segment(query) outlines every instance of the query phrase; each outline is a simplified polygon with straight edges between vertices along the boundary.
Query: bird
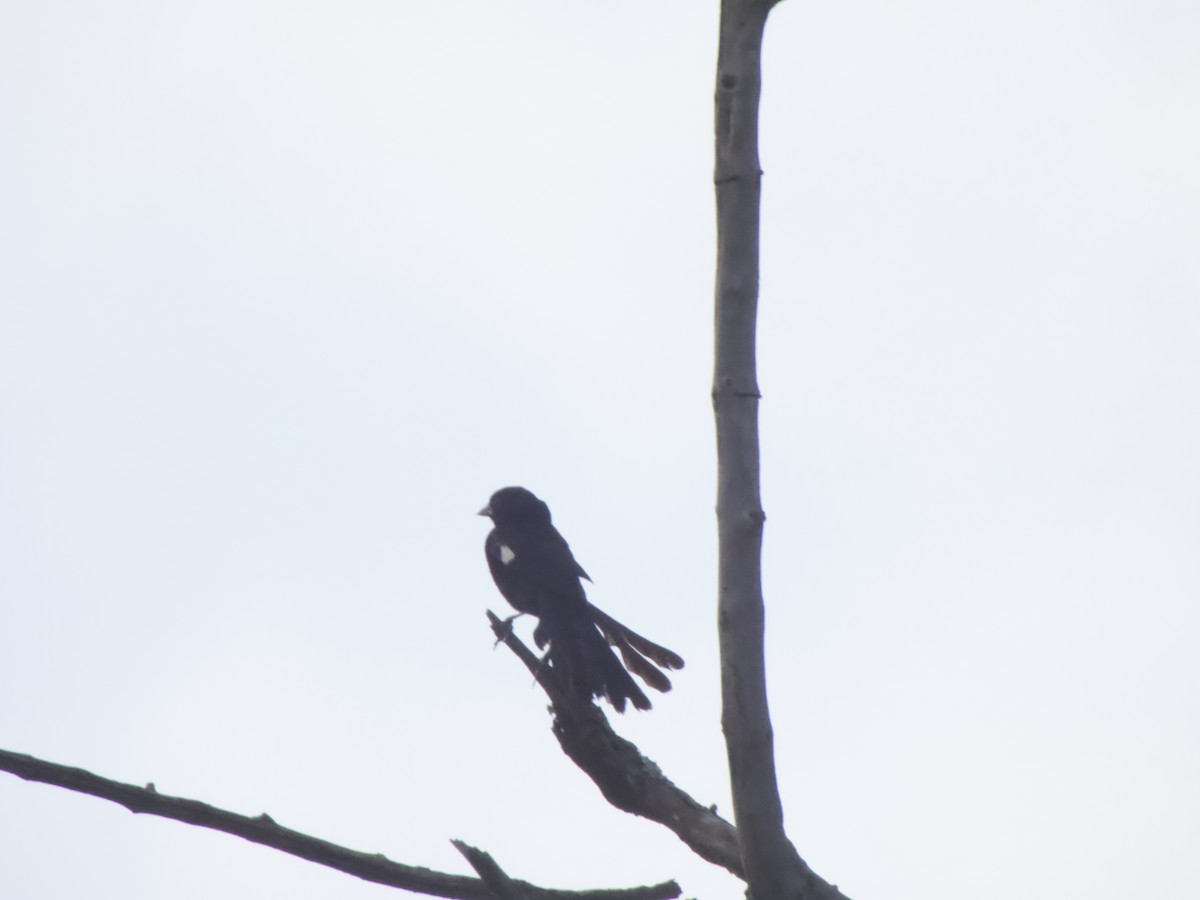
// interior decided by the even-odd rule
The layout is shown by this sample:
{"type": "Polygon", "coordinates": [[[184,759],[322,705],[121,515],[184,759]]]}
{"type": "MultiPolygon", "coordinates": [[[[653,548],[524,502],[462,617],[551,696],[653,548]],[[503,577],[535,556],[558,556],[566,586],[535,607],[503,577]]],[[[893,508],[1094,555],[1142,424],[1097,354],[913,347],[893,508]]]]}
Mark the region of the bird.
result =
{"type": "Polygon", "coordinates": [[[671,682],[663,670],[681,669],[685,661],[677,654],[646,639],[594,606],[588,599],[581,580],[592,580],[574,557],[566,540],[553,525],[548,505],[524,487],[504,487],[494,493],[479,514],[492,520],[493,526],[485,541],[485,557],[495,585],[518,615],[529,614],[538,618],[533,637],[538,647],[547,651],[544,661],[578,699],[605,698],[619,712],[624,712],[627,700],[638,710],[649,710],[652,704],[630,673],[638,675],[647,685],[662,693],[671,690],[671,682]]]}

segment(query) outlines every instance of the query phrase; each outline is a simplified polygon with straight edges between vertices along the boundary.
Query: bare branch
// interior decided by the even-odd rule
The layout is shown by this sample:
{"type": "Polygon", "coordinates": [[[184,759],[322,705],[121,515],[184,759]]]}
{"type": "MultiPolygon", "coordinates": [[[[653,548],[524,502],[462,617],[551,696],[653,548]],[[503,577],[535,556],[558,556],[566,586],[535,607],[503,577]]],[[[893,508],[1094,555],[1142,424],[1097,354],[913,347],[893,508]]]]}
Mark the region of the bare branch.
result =
{"type": "MultiPolygon", "coordinates": [[[[135,813],[148,813],[189,824],[222,831],[373,882],[431,895],[462,900],[488,900],[494,895],[482,880],[394,862],[379,854],[369,854],[346,848],[278,825],[266,814],[250,817],[223,810],[195,800],[159,794],[151,785],[140,787],[103,778],[84,770],[52,763],[26,755],[0,750],[0,768],[24,779],[55,785],[115,802],[135,813]]],[[[512,882],[528,900],[670,900],[681,895],[676,882],[627,889],[576,891],[547,889],[519,881],[512,882]]]]}
{"type": "Polygon", "coordinates": [[[715,182],[718,232],[713,400],[716,423],[718,467],[719,627],[722,679],[723,726],[729,762],[735,816],[749,889],[756,898],[834,898],[842,895],[805,865],[786,835],[775,769],[772,728],[766,694],[761,556],[764,515],[760,495],[758,417],[759,392],[756,371],[756,319],[759,279],[759,215],[761,186],[758,135],[762,40],[767,17],[775,0],[722,0],[715,100],[715,182]]]}
{"type": "Polygon", "coordinates": [[[616,734],[599,708],[593,703],[580,701],[559,686],[552,672],[512,631],[504,621],[489,610],[488,616],[497,639],[509,647],[526,666],[550,698],[554,720],[552,729],[564,752],[594,781],[608,801],[620,809],[665,825],[698,855],[740,877],[744,877],[735,828],[712,809],[702,805],[672,783],[655,763],[643,756],[635,745],[616,734]]]}

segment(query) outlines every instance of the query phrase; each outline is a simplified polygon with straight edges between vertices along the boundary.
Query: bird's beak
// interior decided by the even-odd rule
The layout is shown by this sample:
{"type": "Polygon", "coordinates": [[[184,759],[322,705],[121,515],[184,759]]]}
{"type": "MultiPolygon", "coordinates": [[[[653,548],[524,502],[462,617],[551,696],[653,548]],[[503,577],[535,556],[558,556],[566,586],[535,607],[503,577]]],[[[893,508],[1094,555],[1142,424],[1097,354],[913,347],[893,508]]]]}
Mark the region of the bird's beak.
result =
{"type": "Polygon", "coordinates": [[[492,510],[489,504],[478,512],[477,515],[489,517],[489,519],[492,515],[492,510]]]}

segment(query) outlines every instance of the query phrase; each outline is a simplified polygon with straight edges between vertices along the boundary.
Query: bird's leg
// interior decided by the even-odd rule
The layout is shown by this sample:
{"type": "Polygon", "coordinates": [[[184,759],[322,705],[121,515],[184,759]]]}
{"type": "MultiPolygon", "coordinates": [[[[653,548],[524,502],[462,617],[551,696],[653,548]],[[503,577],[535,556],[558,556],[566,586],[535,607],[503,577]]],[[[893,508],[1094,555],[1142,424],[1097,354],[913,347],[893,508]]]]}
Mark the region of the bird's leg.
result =
{"type": "Polygon", "coordinates": [[[493,649],[505,640],[513,631],[513,622],[518,618],[527,614],[523,612],[519,612],[505,619],[500,623],[499,627],[504,632],[497,639],[493,647],[493,649]]]}

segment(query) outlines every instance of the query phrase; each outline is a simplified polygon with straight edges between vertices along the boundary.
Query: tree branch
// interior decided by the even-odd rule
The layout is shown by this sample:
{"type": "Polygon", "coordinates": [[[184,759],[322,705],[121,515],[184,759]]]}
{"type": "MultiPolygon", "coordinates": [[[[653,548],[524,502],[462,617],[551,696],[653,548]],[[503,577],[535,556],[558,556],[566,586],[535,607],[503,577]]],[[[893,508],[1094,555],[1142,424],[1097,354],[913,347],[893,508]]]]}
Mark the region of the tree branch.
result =
{"type": "MultiPolygon", "coordinates": [[[[152,785],[140,787],[103,778],[84,770],[52,763],[26,755],[0,750],[0,768],[24,779],[55,785],[115,802],[135,813],[148,813],[189,824],[222,831],[358,877],[364,880],[435,896],[468,900],[488,900],[495,895],[482,880],[394,862],[379,854],[369,854],[353,850],[277,825],[267,814],[251,817],[223,810],[195,800],[159,794],[152,785]]],[[[576,891],[548,889],[515,880],[511,882],[527,900],[670,900],[681,895],[676,882],[627,889],[576,891]]]]}
{"type": "Polygon", "coordinates": [[[551,670],[513,633],[511,627],[489,610],[488,617],[496,637],[518,656],[549,696],[554,719],[552,729],[566,755],[592,779],[607,800],[619,809],[658,822],[671,830],[700,857],[744,878],[735,828],[710,808],[703,806],[671,782],[654,762],[643,756],[635,745],[616,734],[599,708],[594,703],[581,701],[560,687],[551,670]]]}
{"type": "Polygon", "coordinates": [[[842,895],[805,865],[786,835],[775,769],[772,729],[766,693],[761,555],[764,514],[760,497],[758,415],[759,391],[756,372],[756,319],[759,279],[759,219],[761,184],[758,138],[762,38],[773,0],[722,0],[715,100],[715,184],[717,211],[717,264],[715,298],[715,355],[713,395],[718,457],[719,629],[722,678],[722,725],[726,741],[735,817],[750,894],[761,900],[834,898],[842,895]]]}

